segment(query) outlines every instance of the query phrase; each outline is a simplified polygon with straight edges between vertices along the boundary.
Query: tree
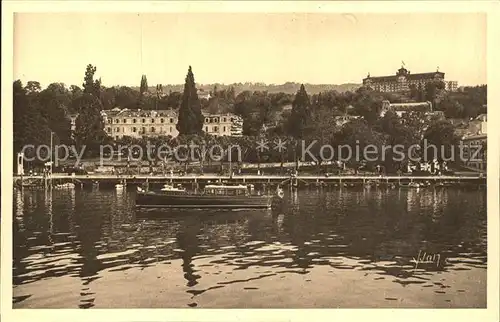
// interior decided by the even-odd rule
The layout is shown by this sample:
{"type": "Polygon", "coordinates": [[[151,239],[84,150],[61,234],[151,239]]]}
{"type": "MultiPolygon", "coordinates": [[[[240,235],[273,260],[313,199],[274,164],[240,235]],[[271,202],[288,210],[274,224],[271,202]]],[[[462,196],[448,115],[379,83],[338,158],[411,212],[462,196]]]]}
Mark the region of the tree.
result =
{"type": "Polygon", "coordinates": [[[353,98],[352,104],[354,107],[353,112],[357,115],[362,116],[370,125],[376,122],[379,116],[380,109],[382,105],[382,101],[386,98],[381,94],[376,92],[369,88],[361,87],[356,92],[353,98]]]}
{"type": "Polygon", "coordinates": [[[148,90],[148,86],[147,79],[146,75],[142,75],[140,84],[139,97],[138,101],[137,102],[137,106],[139,109],[143,109],[145,104],[145,94],[148,90]]]}
{"type": "Polygon", "coordinates": [[[273,119],[273,107],[267,92],[263,92],[262,94],[257,97],[256,98],[256,107],[258,114],[258,119],[260,126],[271,123],[273,119]]]}
{"type": "Polygon", "coordinates": [[[438,98],[443,95],[440,93],[444,92],[445,85],[444,82],[440,81],[430,81],[432,82],[427,82],[425,85],[425,100],[430,102],[435,106],[436,106],[439,100],[438,98]]]}
{"type": "Polygon", "coordinates": [[[102,106],[100,101],[96,97],[91,94],[86,93],[78,100],[80,100],[79,104],[80,108],[79,114],[76,120],[75,138],[77,147],[81,150],[84,146],[86,152],[91,154],[99,151],[99,147],[105,140],[107,136],[104,130],[104,122],[100,113],[102,106]]]}
{"type": "Polygon", "coordinates": [[[101,79],[94,81],[94,76],[97,69],[96,67],[90,64],[88,65],[87,65],[84,79],[84,83],[82,84],[84,93],[91,94],[97,97],[98,98],[100,98],[101,83],[101,79]]]}
{"type": "Polygon", "coordinates": [[[358,119],[345,124],[337,134],[336,140],[339,144],[339,146],[344,145],[349,146],[350,152],[347,148],[338,150],[339,154],[343,159],[347,159],[347,164],[355,167],[356,168],[361,164],[367,161],[372,163],[374,162],[378,163],[381,157],[382,146],[384,142],[384,136],[373,129],[366,120],[358,119]],[[375,149],[371,148],[370,150],[366,149],[369,145],[375,147],[375,149]],[[364,153],[365,151],[370,153],[370,155],[364,153]],[[369,156],[370,160],[366,160],[369,156]],[[375,150],[375,153],[370,152],[375,150]],[[374,159],[378,159],[375,162],[374,159]]]}
{"type": "Polygon", "coordinates": [[[219,109],[219,98],[215,96],[209,99],[208,106],[208,113],[213,114],[217,114],[220,112],[219,109]]]}
{"type": "Polygon", "coordinates": [[[40,92],[41,90],[41,86],[39,82],[37,81],[28,81],[26,86],[25,89],[27,94],[35,94],[40,92]]]}
{"type": "Polygon", "coordinates": [[[137,103],[139,99],[139,92],[129,87],[125,86],[122,86],[116,89],[115,103],[117,107],[118,106],[122,108],[134,109],[137,105],[137,103]]]}
{"type": "Polygon", "coordinates": [[[445,99],[441,101],[440,106],[440,110],[442,110],[447,118],[462,118],[464,115],[464,107],[456,100],[448,96],[445,99]]]}
{"type": "MultiPolygon", "coordinates": [[[[400,169],[402,169],[403,163],[407,162],[411,146],[420,142],[420,122],[410,122],[410,115],[405,115],[404,118],[401,118],[391,111],[388,111],[377,123],[374,128],[378,132],[385,136],[385,145],[392,148],[381,152],[385,152],[385,160],[384,164],[387,171],[394,171],[400,169]],[[397,154],[393,148],[397,146],[403,147],[397,154]],[[403,152],[402,156],[398,153],[403,152]]],[[[420,121],[422,118],[415,118],[420,121]]]]}
{"type": "Polygon", "coordinates": [[[41,144],[48,144],[50,141],[50,130],[46,121],[42,116],[39,110],[39,106],[35,105],[33,101],[29,99],[27,89],[23,87],[20,80],[16,80],[13,84],[13,139],[14,151],[20,152],[25,145],[30,144],[36,145],[41,144]]]}
{"type": "Polygon", "coordinates": [[[70,143],[71,137],[71,123],[68,117],[68,108],[71,103],[71,94],[63,83],[53,83],[37,95],[37,104],[39,104],[39,109],[42,117],[46,119],[47,123],[50,128],[56,135],[58,142],[67,144],[70,143]]]}
{"type": "MultiPolygon", "coordinates": [[[[315,140],[319,143],[312,146],[311,153],[317,157],[318,161],[317,167],[319,172],[321,170],[323,158],[321,158],[320,152],[322,147],[326,144],[331,144],[334,140],[334,134],[337,129],[335,124],[334,113],[335,110],[331,109],[325,105],[317,105],[321,101],[328,105],[327,101],[323,100],[320,98],[313,104],[311,112],[311,124],[308,126],[307,135],[311,142],[315,140]]],[[[329,157],[325,155],[325,157],[329,157]]]]}
{"type": "Polygon", "coordinates": [[[148,91],[148,84],[146,75],[142,75],[141,79],[140,88],[140,94],[142,95],[148,91]]]}
{"type": "Polygon", "coordinates": [[[171,92],[160,100],[159,103],[160,108],[158,109],[179,109],[182,102],[183,96],[184,95],[180,92],[174,91],[175,92],[171,92]]]}
{"type": "Polygon", "coordinates": [[[310,116],[310,110],[309,112],[310,102],[309,97],[307,93],[303,84],[302,84],[299,90],[296,95],[294,100],[292,104],[292,109],[290,117],[288,120],[288,134],[289,134],[296,138],[301,139],[305,136],[305,132],[310,116]]]}
{"type": "Polygon", "coordinates": [[[424,161],[430,161],[436,158],[438,161],[442,161],[446,157],[454,156],[457,161],[459,156],[458,156],[455,149],[458,145],[459,139],[455,132],[455,128],[453,124],[446,120],[441,120],[433,123],[428,127],[424,134],[424,149],[427,147],[426,151],[424,151],[424,161]],[[438,150],[436,152],[433,147],[434,147],[438,150]]]}
{"type": "Polygon", "coordinates": [[[201,106],[196,89],[194,77],[191,66],[189,66],[188,72],[185,81],[184,90],[182,98],[182,102],[179,111],[179,115],[178,122],[176,126],[180,135],[187,134],[201,134],[204,121],[204,118],[201,112],[201,106]]]}
{"type": "Polygon", "coordinates": [[[162,99],[163,93],[163,88],[162,84],[157,84],[156,87],[156,92],[155,109],[158,110],[159,108],[159,104],[161,97],[162,99]]]}

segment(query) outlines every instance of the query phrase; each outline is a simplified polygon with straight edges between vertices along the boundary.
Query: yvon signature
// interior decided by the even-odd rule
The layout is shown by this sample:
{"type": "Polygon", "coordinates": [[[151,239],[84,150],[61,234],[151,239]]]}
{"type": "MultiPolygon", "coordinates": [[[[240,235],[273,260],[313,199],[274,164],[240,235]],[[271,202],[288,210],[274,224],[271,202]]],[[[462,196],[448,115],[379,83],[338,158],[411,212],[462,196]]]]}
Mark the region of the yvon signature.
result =
{"type": "Polygon", "coordinates": [[[414,271],[416,271],[418,267],[419,264],[435,264],[437,268],[441,264],[439,263],[446,262],[446,259],[442,260],[440,254],[429,254],[420,250],[416,259],[412,258],[413,259],[409,262],[415,263],[415,266],[414,271]]]}

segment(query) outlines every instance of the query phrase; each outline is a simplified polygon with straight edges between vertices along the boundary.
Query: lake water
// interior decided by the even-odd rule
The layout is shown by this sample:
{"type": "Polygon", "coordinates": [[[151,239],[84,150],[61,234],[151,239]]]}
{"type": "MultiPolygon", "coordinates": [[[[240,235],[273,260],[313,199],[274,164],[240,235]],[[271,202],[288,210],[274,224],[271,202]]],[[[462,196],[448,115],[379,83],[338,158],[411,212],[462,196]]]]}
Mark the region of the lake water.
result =
{"type": "Polygon", "coordinates": [[[276,210],[207,211],[139,210],[134,209],[134,190],[66,190],[14,192],[13,308],[279,308],[464,307],[486,307],[486,268],[487,264],[486,191],[468,191],[450,188],[446,189],[312,189],[286,194],[284,204],[276,210]]]}

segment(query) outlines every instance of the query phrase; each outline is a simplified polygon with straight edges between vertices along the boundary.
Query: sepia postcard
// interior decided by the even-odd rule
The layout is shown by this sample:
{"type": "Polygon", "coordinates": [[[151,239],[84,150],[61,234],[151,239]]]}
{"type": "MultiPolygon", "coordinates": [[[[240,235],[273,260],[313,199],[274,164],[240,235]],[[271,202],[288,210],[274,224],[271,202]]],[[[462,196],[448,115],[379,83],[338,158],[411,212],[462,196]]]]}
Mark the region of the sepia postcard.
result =
{"type": "Polygon", "coordinates": [[[7,1],[2,3],[2,122],[1,317],[6,321],[331,321],[341,319],[413,321],[461,320],[499,321],[499,209],[498,74],[499,4],[495,2],[315,2],[35,1],[7,1]]]}

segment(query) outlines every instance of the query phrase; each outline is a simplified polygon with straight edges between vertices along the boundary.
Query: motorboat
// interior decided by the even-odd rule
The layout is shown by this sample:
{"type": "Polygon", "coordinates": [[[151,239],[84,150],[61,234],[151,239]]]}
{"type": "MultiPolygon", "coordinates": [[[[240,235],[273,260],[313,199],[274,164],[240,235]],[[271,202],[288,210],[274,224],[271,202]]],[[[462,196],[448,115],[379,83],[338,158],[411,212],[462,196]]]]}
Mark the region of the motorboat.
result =
{"type": "Polygon", "coordinates": [[[264,195],[254,194],[248,186],[244,185],[214,184],[210,184],[205,186],[201,192],[189,192],[180,187],[174,187],[171,185],[166,185],[159,191],[148,191],[138,186],[136,197],[136,207],[153,208],[225,208],[237,209],[258,208],[271,208],[274,197],[283,198],[283,193],[279,187],[275,195],[270,194],[264,195]]]}

